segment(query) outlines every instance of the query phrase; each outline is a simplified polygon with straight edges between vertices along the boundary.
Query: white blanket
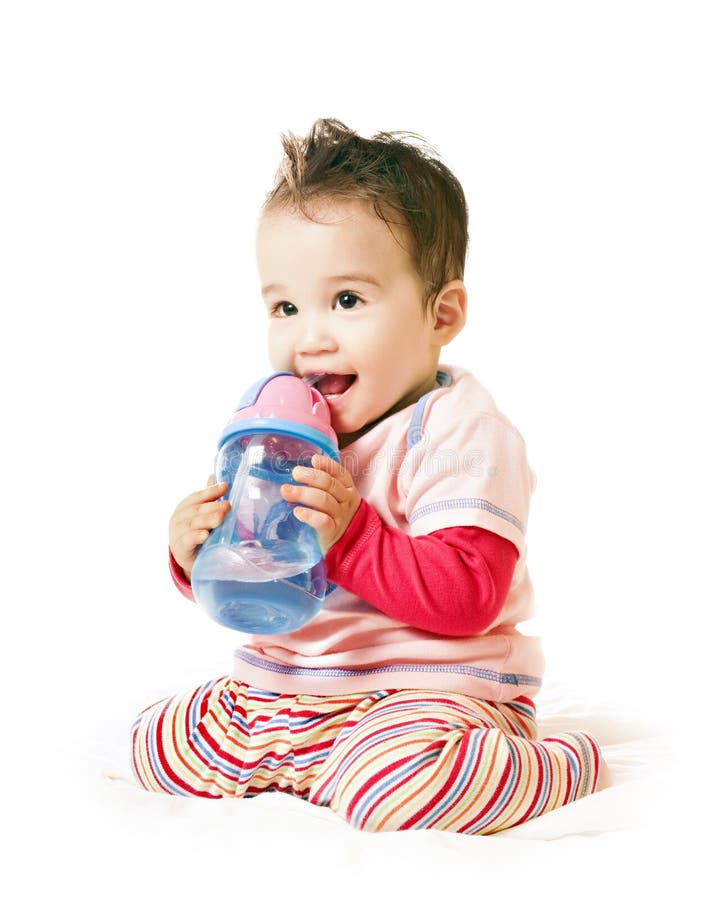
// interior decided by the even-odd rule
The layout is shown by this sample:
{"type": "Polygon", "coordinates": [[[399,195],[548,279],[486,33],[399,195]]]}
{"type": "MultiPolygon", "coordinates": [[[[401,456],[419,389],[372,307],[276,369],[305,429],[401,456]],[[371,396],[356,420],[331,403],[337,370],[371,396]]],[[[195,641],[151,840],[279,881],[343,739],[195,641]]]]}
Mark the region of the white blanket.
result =
{"type": "Polygon", "coordinates": [[[685,791],[677,776],[679,735],[618,704],[574,700],[562,684],[546,685],[538,701],[541,736],[565,729],[588,729],[599,738],[614,779],[613,787],[495,836],[470,837],[430,830],[372,835],[355,831],[333,813],[284,794],[270,793],[251,799],[213,801],[148,794],[134,784],[128,762],[128,727],[138,706],[136,697],[110,698],[94,726],[95,740],[88,745],[68,740],[58,758],[65,775],[54,803],[39,803],[36,821],[50,828],[30,875],[52,884],[67,876],[80,896],[248,896],[249,889],[294,897],[384,897],[401,890],[420,897],[470,891],[468,896],[483,897],[493,888],[510,896],[630,896],[656,888],[690,887],[700,877],[706,860],[689,836],[705,834],[683,811],[685,791]]]}

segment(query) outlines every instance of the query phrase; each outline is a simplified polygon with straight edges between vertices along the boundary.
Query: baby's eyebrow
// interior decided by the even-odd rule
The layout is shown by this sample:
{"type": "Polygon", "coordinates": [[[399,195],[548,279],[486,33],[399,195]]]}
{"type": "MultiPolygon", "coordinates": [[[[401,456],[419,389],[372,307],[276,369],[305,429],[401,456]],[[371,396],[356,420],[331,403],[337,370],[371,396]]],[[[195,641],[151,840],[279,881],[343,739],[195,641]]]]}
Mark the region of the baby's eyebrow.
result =
{"type": "MultiPolygon", "coordinates": [[[[381,283],[375,278],[369,274],[361,272],[353,272],[330,276],[325,280],[331,284],[346,282],[364,283],[381,288],[381,283]]],[[[282,284],[276,283],[272,283],[262,287],[261,292],[263,297],[275,292],[282,293],[286,292],[286,288],[282,284]]]]}
{"type": "Polygon", "coordinates": [[[360,282],[369,284],[377,287],[381,287],[380,283],[377,279],[370,275],[365,273],[347,273],[329,277],[326,281],[333,282],[360,282]]]}

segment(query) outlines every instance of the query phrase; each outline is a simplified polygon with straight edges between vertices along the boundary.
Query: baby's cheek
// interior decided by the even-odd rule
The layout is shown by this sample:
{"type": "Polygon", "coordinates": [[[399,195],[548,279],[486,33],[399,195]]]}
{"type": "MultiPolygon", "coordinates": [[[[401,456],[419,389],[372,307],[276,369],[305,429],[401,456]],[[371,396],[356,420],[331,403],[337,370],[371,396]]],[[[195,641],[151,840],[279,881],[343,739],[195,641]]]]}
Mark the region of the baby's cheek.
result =
{"type": "Polygon", "coordinates": [[[289,330],[282,331],[279,327],[279,320],[274,319],[270,321],[267,334],[267,347],[269,360],[274,371],[293,371],[293,356],[289,330]]]}

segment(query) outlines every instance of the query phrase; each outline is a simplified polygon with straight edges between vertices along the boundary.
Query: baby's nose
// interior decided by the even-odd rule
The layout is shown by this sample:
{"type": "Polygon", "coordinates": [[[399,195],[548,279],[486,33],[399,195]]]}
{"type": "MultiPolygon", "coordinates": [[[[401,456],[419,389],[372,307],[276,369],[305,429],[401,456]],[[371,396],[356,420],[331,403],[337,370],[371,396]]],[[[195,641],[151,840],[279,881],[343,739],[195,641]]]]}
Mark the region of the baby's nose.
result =
{"type": "Polygon", "coordinates": [[[301,353],[309,354],[337,349],[333,331],[325,317],[317,316],[306,317],[298,337],[296,349],[301,353]]]}

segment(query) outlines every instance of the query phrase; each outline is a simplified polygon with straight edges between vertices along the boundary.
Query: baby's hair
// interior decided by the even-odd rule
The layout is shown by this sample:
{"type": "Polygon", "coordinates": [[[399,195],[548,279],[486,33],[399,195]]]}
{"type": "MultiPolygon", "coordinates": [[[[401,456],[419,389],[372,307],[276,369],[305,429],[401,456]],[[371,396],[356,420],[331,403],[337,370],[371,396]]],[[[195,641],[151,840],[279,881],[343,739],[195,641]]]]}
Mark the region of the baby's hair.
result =
{"type": "Polygon", "coordinates": [[[282,136],[284,156],[276,174],[275,185],[266,198],[262,211],[292,207],[311,220],[308,207],[312,201],[336,198],[369,201],[377,215],[388,224],[406,225],[412,238],[411,255],[425,288],[424,304],[430,304],[444,284],[455,278],[463,278],[468,242],[468,213],[464,193],[460,183],[438,156],[435,150],[418,135],[408,132],[378,132],[367,140],[336,119],[321,118],[314,123],[308,135],[303,139],[291,133],[282,136]]]}

